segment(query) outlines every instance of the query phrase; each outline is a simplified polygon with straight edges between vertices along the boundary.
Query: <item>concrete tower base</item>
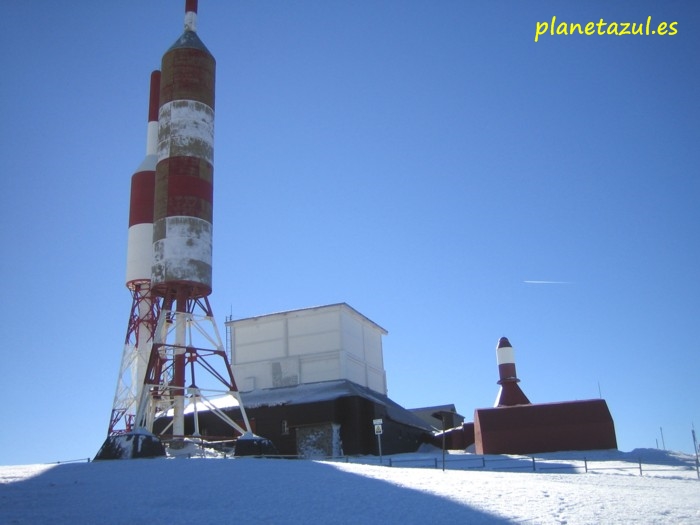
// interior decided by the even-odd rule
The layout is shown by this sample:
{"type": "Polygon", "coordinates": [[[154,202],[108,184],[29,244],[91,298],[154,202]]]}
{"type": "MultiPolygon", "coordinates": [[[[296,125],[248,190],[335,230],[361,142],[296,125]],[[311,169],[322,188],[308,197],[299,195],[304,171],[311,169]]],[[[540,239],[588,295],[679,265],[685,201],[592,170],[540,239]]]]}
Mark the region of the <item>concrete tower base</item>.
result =
{"type": "Polygon", "coordinates": [[[165,456],[166,454],[164,447],[160,440],[152,434],[143,432],[133,432],[119,435],[109,436],[104,443],[94,459],[99,460],[128,459],[151,458],[165,456]]]}

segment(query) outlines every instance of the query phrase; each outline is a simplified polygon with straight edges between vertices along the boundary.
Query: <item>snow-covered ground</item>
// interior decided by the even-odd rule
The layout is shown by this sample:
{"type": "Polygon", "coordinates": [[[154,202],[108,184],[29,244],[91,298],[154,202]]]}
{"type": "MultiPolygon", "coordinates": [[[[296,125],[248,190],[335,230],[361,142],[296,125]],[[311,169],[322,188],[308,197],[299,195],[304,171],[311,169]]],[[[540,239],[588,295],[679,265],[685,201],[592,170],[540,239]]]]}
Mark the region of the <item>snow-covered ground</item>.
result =
{"type": "Polygon", "coordinates": [[[283,524],[288,523],[514,523],[557,524],[700,523],[700,487],[694,457],[655,450],[579,452],[544,454],[535,458],[508,456],[478,456],[454,452],[447,455],[446,469],[443,473],[441,451],[430,448],[422,453],[384,457],[380,466],[376,457],[350,458],[350,462],[246,458],[230,459],[161,459],[0,467],[0,524],[255,523],[283,524]]]}

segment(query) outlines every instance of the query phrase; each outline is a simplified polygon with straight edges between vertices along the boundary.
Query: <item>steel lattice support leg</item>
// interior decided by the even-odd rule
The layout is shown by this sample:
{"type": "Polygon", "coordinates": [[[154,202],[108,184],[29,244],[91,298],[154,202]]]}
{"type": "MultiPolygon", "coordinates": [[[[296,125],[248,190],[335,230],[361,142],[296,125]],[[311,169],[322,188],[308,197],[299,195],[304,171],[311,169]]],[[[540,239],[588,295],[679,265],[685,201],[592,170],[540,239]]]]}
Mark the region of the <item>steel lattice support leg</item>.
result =
{"type": "Polygon", "coordinates": [[[166,295],[155,333],[136,420],[137,426],[153,432],[155,420],[159,417],[171,418],[171,423],[159,434],[171,435],[174,440],[199,436],[199,411],[207,410],[219,417],[232,429],[232,437],[252,432],[248,418],[240,398],[229,360],[227,356],[207,298],[189,299],[187,292],[177,289],[166,295]],[[225,395],[232,396],[238,404],[243,420],[243,426],[239,425],[211,402],[213,398],[225,395]],[[186,430],[185,414],[189,411],[193,412],[194,428],[189,436],[186,430]]]}

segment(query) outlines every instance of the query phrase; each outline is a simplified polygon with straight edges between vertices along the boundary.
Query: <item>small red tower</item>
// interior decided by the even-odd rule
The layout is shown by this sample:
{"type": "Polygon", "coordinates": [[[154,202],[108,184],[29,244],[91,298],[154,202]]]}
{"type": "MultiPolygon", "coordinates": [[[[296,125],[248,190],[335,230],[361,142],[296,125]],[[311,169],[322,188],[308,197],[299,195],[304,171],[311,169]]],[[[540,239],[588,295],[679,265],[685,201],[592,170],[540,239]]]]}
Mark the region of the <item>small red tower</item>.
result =
{"type": "Polygon", "coordinates": [[[498,407],[522,405],[530,404],[529,400],[517,383],[521,381],[517,378],[514,355],[514,351],[509,341],[506,337],[501,337],[498,342],[496,351],[499,374],[499,380],[497,383],[500,387],[494,406],[498,407]]]}
{"type": "Polygon", "coordinates": [[[474,441],[476,454],[524,454],[570,450],[612,449],[617,447],[613,420],[605,401],[600,399],[552,403],[531,404],[518,385],[513,349],[507,338],[503,337],[498,341],[497,356],[500,388],[494,408],[476,409],[474,413],[474,441]]]}

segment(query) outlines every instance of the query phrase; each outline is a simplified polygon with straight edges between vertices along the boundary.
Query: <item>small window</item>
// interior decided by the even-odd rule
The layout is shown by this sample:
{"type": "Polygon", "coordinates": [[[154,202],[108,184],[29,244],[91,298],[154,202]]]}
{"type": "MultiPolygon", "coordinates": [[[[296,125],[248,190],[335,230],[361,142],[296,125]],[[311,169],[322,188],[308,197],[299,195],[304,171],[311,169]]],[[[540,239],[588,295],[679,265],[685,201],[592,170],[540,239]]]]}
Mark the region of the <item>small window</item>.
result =
{"type": "Polygon", "coordinates": [[[289,428],[287,420],[282,420],[281,425],[281,434],[284,435],[289,435],[289,428]]]}

